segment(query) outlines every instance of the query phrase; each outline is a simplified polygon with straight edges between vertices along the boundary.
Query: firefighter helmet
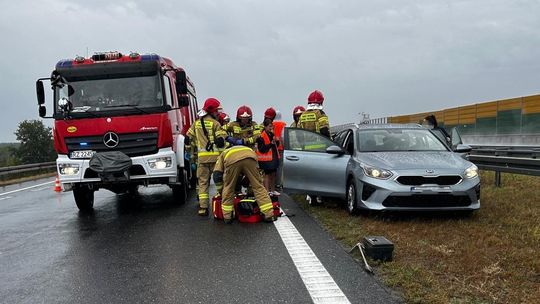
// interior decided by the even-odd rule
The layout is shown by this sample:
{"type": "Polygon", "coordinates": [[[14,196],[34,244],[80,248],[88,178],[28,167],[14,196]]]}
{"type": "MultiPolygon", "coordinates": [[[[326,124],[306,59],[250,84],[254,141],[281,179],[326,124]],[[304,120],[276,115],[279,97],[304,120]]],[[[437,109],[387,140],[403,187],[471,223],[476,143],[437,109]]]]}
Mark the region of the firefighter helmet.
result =
{"type": "Polygon", "coordinates": [[[308,97],[308,104],[317,104],[322,105],[324,100],[324,97],[321,91],[316,90],[312,92],[311,92],[309,96],[308,97]]]}
{"type": "Polygon", "coordinates": [[[266,109],[264,113],[264,117],[265,119],[268,118],[272,120],[274,120],[276,116],[276,112],[274,108],[270,107],[271,108],[266,109]]]}
{"type": "Polygon", "coordinates": [[[237,120],[244,118],[252,119],[252,111],[249,106],[245,105],[242,106],[237,109],[237,120]]]}
{"type": "Polygon", "coordinates": [[[302,106],[296,106],[293,110],[293,116],[297,115],[301,115],[305,110],[306,109],[302,106]]]}
{"type": "Polygon", "coordinates": [[[222,125],[226,124],[230,119],[228,115],[225,113],[223,112],[219,114],[218,118],[218,122],[222,125]]]}
{"type": "Polygon", "coordinates": [[[218,111],[220,108],[221,110],[221,105],[218,99],[214,98],[211,97],[211,98],[206,99],[202,109],[206,112],[210,114],[211,114],[218,111]]]}

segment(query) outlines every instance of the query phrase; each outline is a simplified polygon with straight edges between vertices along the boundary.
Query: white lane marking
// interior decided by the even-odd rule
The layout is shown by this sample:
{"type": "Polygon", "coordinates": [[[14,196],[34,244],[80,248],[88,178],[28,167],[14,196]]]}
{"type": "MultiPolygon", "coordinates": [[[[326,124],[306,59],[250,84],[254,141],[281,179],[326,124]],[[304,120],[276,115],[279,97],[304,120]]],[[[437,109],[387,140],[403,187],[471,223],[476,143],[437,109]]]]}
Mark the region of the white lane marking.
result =
{"type": "Polygon", "coordinates": [[[32,192],[37,192],[47,189],[49,189],[49,187],[41,187],[41,188],[29,190],[32,192]]]}
{"type": "Polygon", "coordinates": [[[8,199],[13,198],[13,196],[6,196],[8,197],[4,197],[0,198],[0,201],[8,199]]]}
{"type": "Polygon", "coordinates": [[[7,195],[9,194],[18,192],[30,189],[35,188],[49,184],[51,184],[55,182],[56,181],[52,181],[48,182],[32,186],[15,190],[2,193],[0,193],[0,196],[7,195]]]}
{"type": "Polygon", "coordinates": [[[297,269],[314,303],[350,303],[349,301],[311,249],[292,223],[283,212],[283,216],[278,219],[274,224],[280,235],[297,269]]]}

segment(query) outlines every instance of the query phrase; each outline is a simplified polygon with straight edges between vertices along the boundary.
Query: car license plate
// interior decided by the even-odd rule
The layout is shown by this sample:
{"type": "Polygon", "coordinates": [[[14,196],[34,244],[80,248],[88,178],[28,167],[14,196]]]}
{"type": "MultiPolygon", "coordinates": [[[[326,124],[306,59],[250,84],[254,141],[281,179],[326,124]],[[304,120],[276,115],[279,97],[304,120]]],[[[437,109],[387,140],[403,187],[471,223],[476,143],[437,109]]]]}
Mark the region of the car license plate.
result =
{"type": "Polygon", "coordinates": [[[443,186],[421,186],[419,187],[411,187],[411,192],[416,193],[430,192],[447,193],[451,192],[453,191],[449,188],[451,187],[443,186]]]}
{"type": "Polygon", "coordinates": [[[91,158],[95,153],[95,151],[91,150],[78,150],[80,151],[75,151],[71,152],[70,157],[71,158],[78,159],[91,158]]]}

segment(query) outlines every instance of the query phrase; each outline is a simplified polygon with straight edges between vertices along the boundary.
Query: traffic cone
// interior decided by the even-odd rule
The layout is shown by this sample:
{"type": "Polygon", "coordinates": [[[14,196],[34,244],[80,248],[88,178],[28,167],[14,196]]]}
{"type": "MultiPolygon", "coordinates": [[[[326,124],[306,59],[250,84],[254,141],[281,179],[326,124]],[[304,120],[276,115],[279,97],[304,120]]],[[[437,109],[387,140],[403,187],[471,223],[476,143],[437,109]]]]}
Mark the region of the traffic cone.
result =
{"type": "Polygon", "coordinates": [[[62,189],[59,179],[58,175],[56,175],[56,177],[54,191],[59,192],[63,191],[62,190],[62,189]]]}

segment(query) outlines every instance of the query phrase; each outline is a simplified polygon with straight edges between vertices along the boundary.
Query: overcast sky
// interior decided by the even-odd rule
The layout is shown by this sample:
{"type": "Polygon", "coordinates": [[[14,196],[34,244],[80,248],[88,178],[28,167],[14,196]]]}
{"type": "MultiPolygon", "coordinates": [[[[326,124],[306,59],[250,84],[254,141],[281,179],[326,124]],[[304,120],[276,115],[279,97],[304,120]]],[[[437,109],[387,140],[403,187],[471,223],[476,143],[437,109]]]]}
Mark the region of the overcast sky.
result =
{"type": "Polygon", "coordinates": [[[0,142],[15,141],[14,131],[21,120],[38,118],[34,81],[40,77],[48,77],[58,60],[101,51],[155,53],[171,58],[176,64],[185,68],[196,86],[200,105],[209,95],[220,99],[226,111],[234,115],[239,105],[248,104],[254,111],[256,121],[260,122],[265,108],[270,105],[281,110],[286,121],[290,122],[292,107],[305,104],[309,93],[316,88],[324,92],[325,98],[324,106],[332,125],[359,120],[358,112],[369,112],[372,118],[434,110],[490,100],[540,93],[540,0],[411,1],[381,0],[367,1],[359,0],[215,1],[203,0],[181,1],[46,1],[0,0],[0,53],[1,117],[0,142]]]}

